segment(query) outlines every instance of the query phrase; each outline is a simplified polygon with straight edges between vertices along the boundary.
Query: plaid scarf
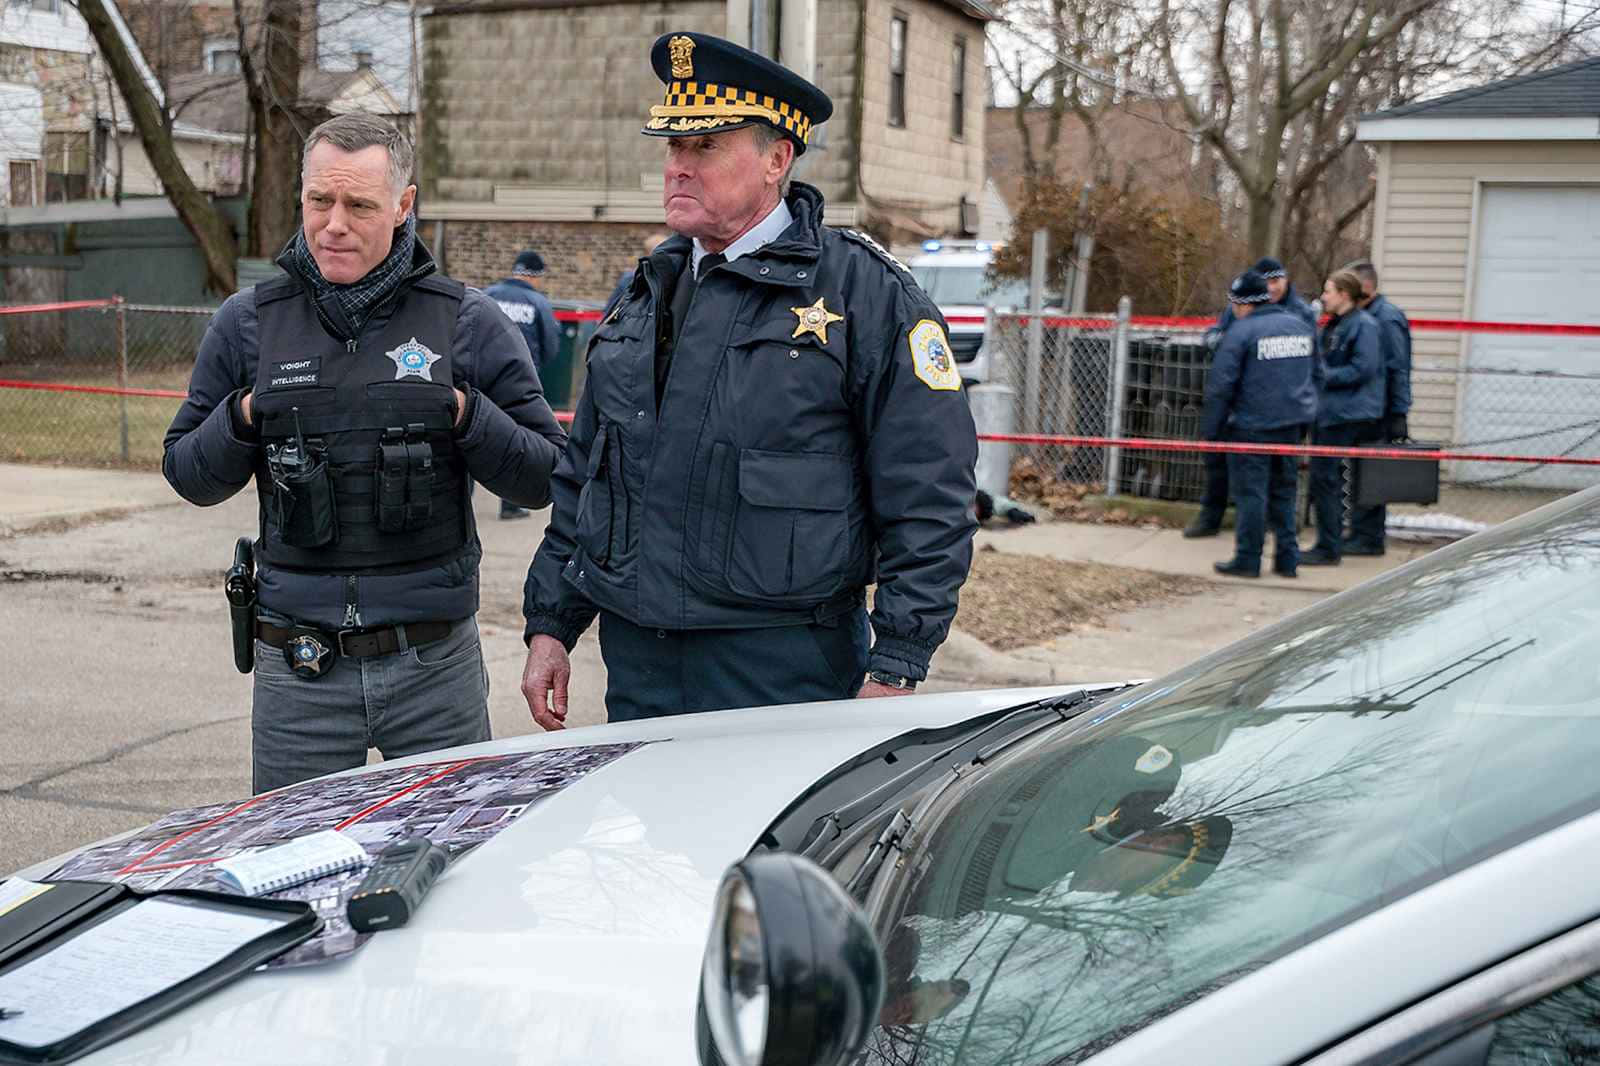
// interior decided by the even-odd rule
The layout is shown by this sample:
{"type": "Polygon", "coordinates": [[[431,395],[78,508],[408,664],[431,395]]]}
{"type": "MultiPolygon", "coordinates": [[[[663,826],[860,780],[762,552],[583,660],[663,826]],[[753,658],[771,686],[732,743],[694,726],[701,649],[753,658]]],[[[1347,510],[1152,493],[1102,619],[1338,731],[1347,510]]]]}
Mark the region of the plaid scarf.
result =
{"type": "Polygon", "coordinates": [[[343,313],[351,327],[350,337],[357,337],[378,306],[390,296],[411,271],[416,241],[416,219],[413,212],[394,231],[392,246],[386,257],[364,277],[351,284],[334,284],[324,278],[308,246],[303,229],[297,231],[286,252],[295,269],[313,288],[317,302],[325,306],[330,298],[343,313]]]}

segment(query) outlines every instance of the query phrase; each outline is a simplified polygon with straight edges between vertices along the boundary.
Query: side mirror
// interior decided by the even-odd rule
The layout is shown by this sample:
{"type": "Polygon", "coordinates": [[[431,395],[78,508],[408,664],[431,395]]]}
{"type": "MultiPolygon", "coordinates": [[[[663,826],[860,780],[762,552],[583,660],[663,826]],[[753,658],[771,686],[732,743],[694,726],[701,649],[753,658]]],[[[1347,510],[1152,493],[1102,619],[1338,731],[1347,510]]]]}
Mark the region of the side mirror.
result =
{"type": "Polygon", "coordinates": [[[863,911],[824,870],[800,856],[774,852],[752,855],[729,869],[718,891],[702,970],[700,1007],[716,1054],[701,1058],[708,1063],[718,1058],[729,1066],[842,1066],[860,1050],[879,1016],[885,988],[884,961],[863,911]]]}

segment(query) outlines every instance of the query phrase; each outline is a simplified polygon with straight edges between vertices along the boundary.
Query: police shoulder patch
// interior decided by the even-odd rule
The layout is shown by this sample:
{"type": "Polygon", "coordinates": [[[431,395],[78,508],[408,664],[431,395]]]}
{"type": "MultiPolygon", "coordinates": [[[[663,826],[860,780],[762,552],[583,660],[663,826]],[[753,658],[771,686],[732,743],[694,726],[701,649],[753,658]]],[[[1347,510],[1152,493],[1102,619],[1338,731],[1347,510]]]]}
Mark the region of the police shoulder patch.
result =
{"type": "Polygon", "coordinates": [[[943,329],[935,320],[921,319],[909,332],[908,339],[915,375],[933,391],[959,391],[961,386],[960,375],[943,329]]]}
{"type": "Polygon", "coordinates": [[[843,229],[839,232],[847,238],[866,247],[887,263],[901,271],[910,274],[910,268],[869,235],[854,229],[843,229]]]}

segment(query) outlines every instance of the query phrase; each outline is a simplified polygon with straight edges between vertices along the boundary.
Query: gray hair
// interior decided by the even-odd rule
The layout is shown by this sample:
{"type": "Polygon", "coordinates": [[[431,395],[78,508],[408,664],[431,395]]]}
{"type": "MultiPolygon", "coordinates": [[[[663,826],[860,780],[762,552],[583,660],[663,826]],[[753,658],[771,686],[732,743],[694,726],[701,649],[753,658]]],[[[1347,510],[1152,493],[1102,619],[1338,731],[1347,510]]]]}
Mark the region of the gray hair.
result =
{"type": "MultiPolygon", "coordinates": [[[[765,152],[780,140],[787,139],[787,135],[776,127],[763,122],[755,122],[750,128],[754,136],[758,151],[765,152]]],[[[787,197],[790,191],[793,169],[800,153],[796,149],[780,180],[780,195],[787,197]]]]}
{"type": "Polygon", "coordinates": [[[333,117],[314,128],[305,141],[302,168],[302,181],[310,151],[320,143],[328,143],[346,152],[356,152],[376,145],[385,148],[388,156],[388,177],[391,188],[398,199],[410,183],[414,162],[414,151],[409,141],[393,124],[376,115],[363,112],[352,112],[333,117]]]}

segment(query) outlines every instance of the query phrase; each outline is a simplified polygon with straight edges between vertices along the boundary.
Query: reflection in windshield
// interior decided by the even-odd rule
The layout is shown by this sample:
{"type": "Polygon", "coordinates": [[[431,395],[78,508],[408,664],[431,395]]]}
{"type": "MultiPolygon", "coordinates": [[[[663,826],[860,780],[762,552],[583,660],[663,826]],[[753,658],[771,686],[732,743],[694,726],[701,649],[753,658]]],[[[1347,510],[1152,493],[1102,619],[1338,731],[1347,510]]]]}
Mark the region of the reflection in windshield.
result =
{"type": "Polygon", "coordinates": [[[978,775],[942,817],[934,816],[889,914],[880,915],[890,979],[889,999],[867,1057],[879,1063],[980,1065],[1078,1062],[1172,1011],[1369,911],[1600,803],[1600,658],[1591,649],[1600,625],[1600,516],[1568,507],[1435,554],[1427,567],[1370,585],[1124,699],[1118,712],[978,775]]]}

